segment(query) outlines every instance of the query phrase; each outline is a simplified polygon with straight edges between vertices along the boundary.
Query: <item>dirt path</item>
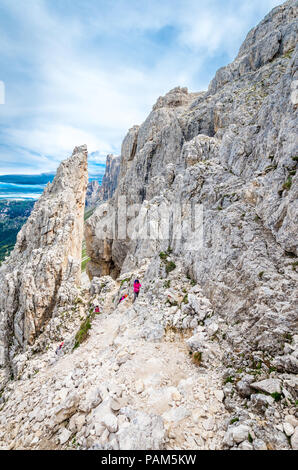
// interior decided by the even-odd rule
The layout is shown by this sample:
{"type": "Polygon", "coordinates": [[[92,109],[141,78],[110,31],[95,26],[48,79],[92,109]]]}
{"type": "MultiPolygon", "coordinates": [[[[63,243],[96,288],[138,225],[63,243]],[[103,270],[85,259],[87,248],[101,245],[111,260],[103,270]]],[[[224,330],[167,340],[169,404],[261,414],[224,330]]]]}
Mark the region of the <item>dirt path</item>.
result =
{"type": "MultiPolygon", "coordinates": [[[[58,426],[52,420],[59,407],[68,407],[69,396],[78,393],[82,397],[99,387],[102,398],[109,397],[120,399],[122,406],[129,406],[135,410],[160,416],[163,420],[167,434],[164,449],[219,449],[224,435],[227,414],[222,403],[223,397],[221,379],[219,372],[221,357],[221,351],[216,343],[212,344],[214,355],[213,367],[208,369],[195,364],[188,352],[185,341],[186,337],[170,329],[159,340],[149,340],[144,337],[144,322],[150,318],[150,305],[146,298],[132,306],[128,299],[115,308],[112,301],[120,286],[116,283],[114,289],[106,295],[102,314],[97,316],[93,321],[88,340],[72,353],[59,358],[56,362],[44,368],[33,378],[18,382],[3,410],[0,420],[0,445],[5,448],[47,448],[50,442],[52,448],[71,448],[74,442],[87,447],[104,439],[94,434],[93,428],[97,419],[87,409],[76,414],[83,424],[74,431],[64,422],[58,426]],[[142,318],[140,312],[146,311],[148,315],[142,318]]],[[[105,440],[109,439],[105,434],[105,440]]]]}

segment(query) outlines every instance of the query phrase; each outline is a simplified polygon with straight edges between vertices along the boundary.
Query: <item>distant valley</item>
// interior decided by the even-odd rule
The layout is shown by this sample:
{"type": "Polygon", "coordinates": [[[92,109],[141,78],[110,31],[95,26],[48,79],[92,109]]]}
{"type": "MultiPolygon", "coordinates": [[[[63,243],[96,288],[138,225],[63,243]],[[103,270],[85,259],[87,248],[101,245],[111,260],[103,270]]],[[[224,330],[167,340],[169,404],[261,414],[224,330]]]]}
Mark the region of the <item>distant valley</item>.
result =
{"type": "Polygon", "coordinates": [[[5,258],[5,257],[9,255],[13,248],[15,244],[16,238],[19,231],[29,216],[33,208],[35,201],[33,200],[16,201],[14,200],[0,200],[0,265],[5,258]]]}
{"type": "MultiPolygon", "coordinates": [[[[12,250],[15,244],[17,235],[31,213],[35,203],[42,193],[46,185],[54,179],[55,173],[45,173],[37,175],[0,175],[0,265],[12,250]]],[[[102,180],[103,175],[94,175],[89,178],[90,182],[96,180],[100,185],[102,180]]]]}

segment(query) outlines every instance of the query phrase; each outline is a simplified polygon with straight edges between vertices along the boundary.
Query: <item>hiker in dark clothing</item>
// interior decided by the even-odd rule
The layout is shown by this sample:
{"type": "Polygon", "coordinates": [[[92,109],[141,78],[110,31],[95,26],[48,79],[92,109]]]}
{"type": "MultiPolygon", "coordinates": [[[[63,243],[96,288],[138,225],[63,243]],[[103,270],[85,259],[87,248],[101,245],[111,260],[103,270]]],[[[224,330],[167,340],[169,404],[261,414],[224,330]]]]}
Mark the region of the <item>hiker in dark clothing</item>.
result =
{"type": "Polygon", "coordinates": [[[63,351],[64,342],[62,342],[58,347],[55,352],[57,355],[61,355],[63,351]]]}
{"type": "Polygon", "coordinates": [[[129,296],[126,294],[124,295],[120,298],[118,305],[119,304],[129,296]]]}

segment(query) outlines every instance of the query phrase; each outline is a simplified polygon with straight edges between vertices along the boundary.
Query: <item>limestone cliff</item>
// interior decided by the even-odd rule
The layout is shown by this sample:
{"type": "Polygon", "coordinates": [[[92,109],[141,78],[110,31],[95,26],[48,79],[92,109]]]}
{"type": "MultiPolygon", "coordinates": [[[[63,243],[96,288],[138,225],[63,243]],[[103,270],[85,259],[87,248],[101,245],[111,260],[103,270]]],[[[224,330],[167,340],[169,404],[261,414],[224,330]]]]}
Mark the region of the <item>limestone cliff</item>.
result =
{"type": "Polygon", "coordinates": [[[120,167],[120,156],[116,156],[109,154],[106,159],[106,164],[105,173],[102,180],[102,184],[100,186],[98,181],[92,181],[88,184],[86,198],[86,207],[92,208],[99,204],[100,202],[105,201],[112,197],[117,187],[120,167]]]}
{"type": "Polygon", "coordinates": [[[74,149],[73,155],[61,164],[53,182],[46,187],[43,194],[37,202],[27,222],[18,234],[16,246],[5,264],[1,267],[0,274],[1,291],[0,300],[0,365],[5,366],[9,360],[19,349],[28,344],[32,345],[35,339],[40,333],[45,325],[51,318],[58,305],[62,304],[71,297],[71,289],[80,282],[81,266],[81,257],[85,200],[88,177],[87,168],[87,149],[85,145],[74,149]]]}
{"type": "Polygon", "coordinates": [[[7,264],[1,270],[1,333],[2,359],[10,357],[10,372],[3,387],[0,374],[0,449],[178,450],[210,449],[265,450],[298,450],[297,378],[298,336],[295,329],[297,325],[297,136],[297,1],[291,0],[276,8],[248,35],[235,61],[217,73],[207,92],[190,93],[184,88],[176,88],[158,100],[145,122],[130,129],[122,145],[118,187],[113,197],[100,205],[86,225],[87,250],[92,259],[88,269],[93,281],[74,288],[79,276],[84,204],[87,181],[87,148],[76,149],[73,156],[62,165],[52,186],[48,187],[19,236],[17,245],[7,264]],[[140,279],[142,286],[139,297],[133,302],[134,278],[140,279]],[[20,347],[34,341],[33,346],[20,347]]]}
{"type": "Polygon", "coordinates": [[[229,326],[227,337],[236,348],[240,343],[242,352],[256,349],[278,355],[276,365],[289,371],[298,371],[296,353],[286,354],[284,348],[285,340],[297,326],[297,231],[298,227],[297,146],[297,95],[298,73],[297,21],[298,5],[297,0],[290,0],[272,10],[259,25],[248,34],[234,62],[218,71],[207,92],[189,94],[186,89],[176,88],[158,100],[144,124],[131,128],[123,142],[119,183],[114,197],[98,208],[86,226],[87,251],[91,259],[88,270],[91,277],[109,273],[115,277],[142,265],[146,257],[152,260],[145,277],[154,279],[162,261],[157,255],[170,247],[173,261],[182,259],[185,272],[201,285],[205,294],[229,326]],[[172,209],[176,203],[183,208],[187,203],[202,204],[204,212],[203,244],[190,235],[191,216],[183,209],[182,216],[186,236],[175,236],[175,224],[168,238],[161,240],[145,237],[143,230],[156,225],[164,208],[172,209]],[[131,229],[124,236],[118,237],[117,232],[121,227],[117,219],[123,196],[130,210],[126,217],[131,229]],[[131,210],[131,204],[139,203],[138,209],[131,210]]]}
{"type": "Polygon", "coordinates": [[[85,203],[86,208],[92,209],[93,208],[97,205],[100,200],[100,185],[98,181],[97,180],[93,180],[88,183],[86,195],[86,205],[85,203]]]}
{"type": "Polygon", "coordinates": [[[120,156],[115,156],[112,154],[107,155],[105,172],[100,190],[101,194],[101,200],[106,201],[112,197],[116,189],[118,183],[118,179],[120,167],[120,156]]]}

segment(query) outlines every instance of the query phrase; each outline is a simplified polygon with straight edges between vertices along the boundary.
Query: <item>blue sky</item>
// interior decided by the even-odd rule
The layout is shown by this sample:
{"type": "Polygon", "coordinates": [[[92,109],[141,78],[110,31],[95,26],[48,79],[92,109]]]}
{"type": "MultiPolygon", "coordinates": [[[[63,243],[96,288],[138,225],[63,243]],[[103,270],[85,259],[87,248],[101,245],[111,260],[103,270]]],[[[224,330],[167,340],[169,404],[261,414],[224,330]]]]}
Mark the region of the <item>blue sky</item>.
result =
{"type": "Polygon", "coordinates": [[[99,170],[98,164],[104,162],[107,153],[120,153],[121,143],[129,128],[144,121],[158,97],[176,86],[187,86],[190,91],[199,91],[207,88],[217,69],[233,60],[248,32],[275,6],[281,4],[279,0],[159,0],[0,0],[0,80],[5,83],[6,97],[5,104],[0,105],[0,174],[21,173],[31,174],[54,171],[60,161],[69,156],[75,146],[87,143],[89,151],[90,172],[94,174],[99,170]]]}

